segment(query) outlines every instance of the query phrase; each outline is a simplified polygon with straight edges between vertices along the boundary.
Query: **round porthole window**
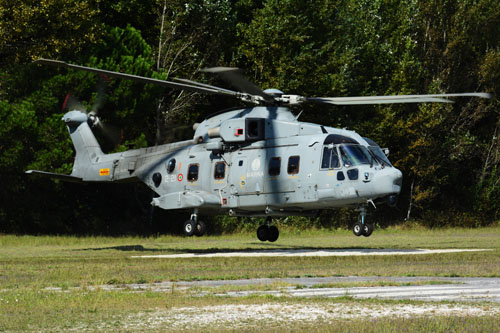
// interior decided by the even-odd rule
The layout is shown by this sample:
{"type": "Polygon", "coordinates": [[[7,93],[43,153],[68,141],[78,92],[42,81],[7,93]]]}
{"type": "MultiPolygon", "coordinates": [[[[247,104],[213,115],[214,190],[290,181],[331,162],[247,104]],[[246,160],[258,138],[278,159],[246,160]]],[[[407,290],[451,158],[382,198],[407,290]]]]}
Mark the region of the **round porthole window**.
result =
{"type": "Polygon", "coordinates": [[[161,174],[157,172],[152,175],[152,179],[155,186],[155,187],[159,187],[159,186],[161,183],[162,178],[161,174]]]}
{"type": "Polygon", "coordinates": [[[172,173],[175,170],[176,162],[175,158],[173,158],[169,160],[167,164],[167,171],[168,173],[172,173]]]}

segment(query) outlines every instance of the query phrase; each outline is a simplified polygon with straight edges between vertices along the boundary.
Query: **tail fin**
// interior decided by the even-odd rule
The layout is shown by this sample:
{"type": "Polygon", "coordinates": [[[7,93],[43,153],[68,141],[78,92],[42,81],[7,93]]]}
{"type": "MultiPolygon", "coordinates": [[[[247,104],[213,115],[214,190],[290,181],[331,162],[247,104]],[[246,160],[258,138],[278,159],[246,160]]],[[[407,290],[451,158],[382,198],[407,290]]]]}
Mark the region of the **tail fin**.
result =
{"type": "Polygon", "coordinates": [[[107,170],[107,173],[99,173],[99,167],[98,163],[101,156],[105,156],[102,151],[89,125],[92,120],[87,114],[79,111],[70,111],[64,115],[62,119],[66,124],[74,146],[76,151],[76,154],[71,175],[60,174],[36,170],[29,170],[25,173],[32,174],[41,176],[45,176],[69,182],[96,181],[110,181],[109,171],[109,167],[101,170],[107,170]]]}
{"type": "Polygon", "coordinates": [[[89,166],[99,161],[99,158],[104,155],[99,144],[96,139],[89,125],[89,118],[87,114],[79,111],[70,111],[64,115],[62,119],[67,126],[76,152],[73,168],[71,176],[81,178],[83,179],[88,178],[89,166]]]}

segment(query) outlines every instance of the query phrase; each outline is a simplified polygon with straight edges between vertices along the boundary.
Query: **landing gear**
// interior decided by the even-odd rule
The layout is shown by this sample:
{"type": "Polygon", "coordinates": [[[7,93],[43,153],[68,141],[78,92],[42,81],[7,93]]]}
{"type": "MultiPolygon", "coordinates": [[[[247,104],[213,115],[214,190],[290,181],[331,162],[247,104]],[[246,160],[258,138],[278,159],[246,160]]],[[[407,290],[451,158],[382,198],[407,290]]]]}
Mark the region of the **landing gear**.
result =
{"type": "Polygon", "coordinates": [[[266,241],[275,242],[279,237],[279,231],[277,227],[275,226],[270,226],[272,219],[271,217],[267,217],[266,220],[266,224],[264,225],[259,226],[257,230],[257,238],[261,241],[266,241]]]}
{"type": "Polygon", "coordinates": [[[363,236],[368,237],[372,234],[373,230],[373,225],[371,224],[366,223],[364,226],[363,231],[363,236]]]}
{"type": "Polygon", "coordinates": [[[198,211],[197,208],[191,216],[190,220],[187,220],[184,224],[184,226],[183,230],[186,236],[192,236],[194,235],[199,236],[203,236],[206,232],[206,225],[203,221],[199,220],[198,219],[198,211]]]}
{"type": "Polygon", "coordinates": [[[360,235],[364,234],[364,229],[363,225],[359,222],[355,222],[353,226],[353,232],[355,236],[362,236],[360,235]]]}
{"type": "Polygon", "coordinates": [[[194,235],[195,229],[195,225],[196,225],[195,221],[191,220],[187,220],[184,224],[184,226],[183,230],[186,236],[190,236],[194,235]]]}
{"type": "Polygon", "coordinates": [[[353,232],[355,236],[359,236],[364,235],[362,236],[368,237],[372,234],[373,230],[373,225],[365,222],[366,210],[367,209],[364,206],[360,207],[360,220],[353,225],[353,232]]]}

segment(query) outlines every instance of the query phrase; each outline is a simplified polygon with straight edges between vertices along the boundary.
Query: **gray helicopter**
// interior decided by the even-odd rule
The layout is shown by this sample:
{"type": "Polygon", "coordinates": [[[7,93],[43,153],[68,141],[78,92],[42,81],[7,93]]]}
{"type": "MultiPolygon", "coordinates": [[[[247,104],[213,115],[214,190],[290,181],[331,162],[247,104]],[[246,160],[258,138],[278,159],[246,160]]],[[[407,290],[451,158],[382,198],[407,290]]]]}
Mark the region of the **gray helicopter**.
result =
{"type": "Polygon", "coordinates": [[[382,204],[395,205],[402,186],[402,174],[388,159],[388,149],[380,147],[376,142],[353,131],[298,121],[287,106],[310,102],[343,105],[437,102],[452,103],[451,97],[469,96],[484,98],[492,98],[488,93],[475,93],[349,97],[309,97],[285,94],[277,89],[262,90],[244,78],[236,68],[217,67],[204,70],[220,75],[240,90],[236,91],[183,79],[172,81],[160,80],[76,65],[54,60],[40,59],[35,63],[59,66],[92,72],[104,75],[201,93],[232,96],[253,105],[216,114],[193,126],[194,139],[105,155],[91,129],[100,123],[95,114],[77,110],[68,111],[62,118],[67,127],[76,151],[72,173],[68,175],[32,170],[26,173],[44,175],[71,182],[131,182],[142,181],[159,196],[152,199],[151,205],[167,210],[178,209],[192,211],[191,218],[184,223],[184,234],[202,236],[206,231],[206,224],[198,217],[203,214],[227,214],[235,217],[242,216],[265,217],[265,223],[257,228],[257,236],[260,241],[276,241],[279,236],[278,227],[271,225],[273,217],[288,216],[316,216],[319,211],[352,206],[360,211],[359,220],[352,225],[355,236],[371,236],[374,226],[365,220],[367,207],[382,204]]]}

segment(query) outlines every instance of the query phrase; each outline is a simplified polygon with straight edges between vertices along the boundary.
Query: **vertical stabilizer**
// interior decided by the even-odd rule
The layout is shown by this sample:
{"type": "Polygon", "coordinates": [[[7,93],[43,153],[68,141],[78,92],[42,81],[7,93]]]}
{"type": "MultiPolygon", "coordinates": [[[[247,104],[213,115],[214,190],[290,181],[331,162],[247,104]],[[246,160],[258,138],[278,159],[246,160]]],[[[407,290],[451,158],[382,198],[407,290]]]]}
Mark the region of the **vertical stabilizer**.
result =
{"type": "Polygon", "coordinates": [[[98,162],[99,158],[103,155],[103,153],[89,125],[90,120],[88,115],[79,111],[70,111],[64,115],[62,119],[67,126],[76,152],[72,173],[71,175],[80,178],[85,178],[87,172],[91,165],[98,162]]]}

